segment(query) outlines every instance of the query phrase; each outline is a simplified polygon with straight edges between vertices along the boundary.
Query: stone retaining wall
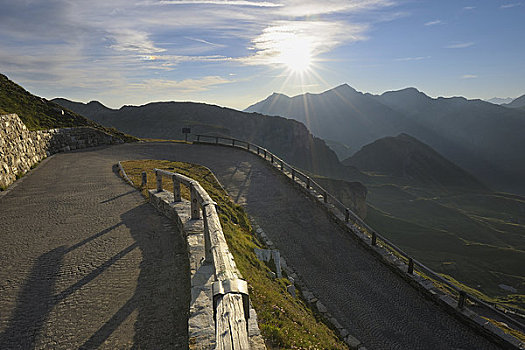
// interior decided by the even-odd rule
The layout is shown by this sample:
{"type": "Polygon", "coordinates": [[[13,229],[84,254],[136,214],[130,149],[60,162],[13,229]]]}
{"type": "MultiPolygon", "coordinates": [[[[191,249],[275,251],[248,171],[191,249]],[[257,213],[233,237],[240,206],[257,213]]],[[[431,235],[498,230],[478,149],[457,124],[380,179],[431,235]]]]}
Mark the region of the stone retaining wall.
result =
{"type": "Polygon", "coordinates": [[[124,142],[118,138],[96,129],[89,127],[66,128],[37,131],[29,131],[25,125],[16,114],[10,114],[8,115],[0,115],[0,188],[6,188],[16,180],[18,176],[22,176],[36,164],[45,158],[55,153],[95,146],[122,143],[124,142]]]}

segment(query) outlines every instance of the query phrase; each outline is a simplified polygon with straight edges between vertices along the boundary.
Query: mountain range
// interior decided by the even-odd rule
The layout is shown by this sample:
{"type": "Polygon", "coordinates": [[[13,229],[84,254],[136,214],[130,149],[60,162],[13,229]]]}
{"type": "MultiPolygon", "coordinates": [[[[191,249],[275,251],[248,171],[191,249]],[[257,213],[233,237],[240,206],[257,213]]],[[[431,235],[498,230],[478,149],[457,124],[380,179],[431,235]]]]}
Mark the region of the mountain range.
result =
{"type": "Polygon", "coordinates": [[[474,175],[491,188],[518,193],[525,193],[525,139],[522,134],[525,129],[525,111],[521,109],[521,97],[512,102],[514,109],[478,100],[468,100],[462,97],[442,98],[432,98],[414,88],[386,92],[381,95],[362,93],[345,84],[319,94],[305,94],[292,97],[275,93],[264,100],[248,107],[246,111],[287,117],[303,122],[314,135],[346,145],[355,153],[363,146],[385,136],[395,136],[401,133],[406,133],[429,145],[446,158],[474,175]]]}
{"type": "Polygon", "coordinates": [[[314,137],[302,123],[281,117],[271,117],[255,113],[246,113],[231,109],[202,103],[180,102],[159,102],[151,103],[141,106],[124,106],[119,109],[111,109],[96,101],[85,103],[75,102],[64,99],[52,99],[58,104],[85,116],[103,125],[116,128],[137,137],[161,139],[181,139],[183,135],[180,130],[184,127],[189,127],[192,134],[199,134],[237,138],[258,144],[277,154],[287,161],[301,168],[322,175],[348,179],[348,175],[359,171],[342,165],[333,151],[321,139],[314,137]]]}
{"type": "MultiPolygon", "coordinates": [[[[82,123],[95,123],[80,116],[84,115],[107,126],[115,126],[139,136],[152,138],[181,139],[181,127],[191,127],[192,132],[237,137],[261,144],[293,164],[311,172],[317,181],[350,207],[355,208],[370,225],[416,258],[437,271],[490,295],[493,301],[525,308],[523,296],[525,289],[523,273],[525,218],[525,199],[519,196],[492,192],[473,176],[450,161],[431,147],[405,132],[374,139],[341,163],[324,141],[313,136],[302,123],[278,117],[270,117],[255,113],[246,113],[199,103],[153,103],[143,106],[125,106],[117,110],[108,108],[95,101],[86,104],[60,99],[49,101],[30,94],[10,81],[0,87],[0,113],[6,112],[23,114],[27,120],[34,122],[35,128],[58,127],[67,122],[62,116],[75,116],[82,123]],[[501,285],[510,286],[518,292],[511,295],[501,285]]],[[[397,110],[407,106],[389,107],[387,102],[378,102],[374,96],[362,94],[370,105],[369,110],[387,111],[409,123],[410,117],[397,110]]],[[[347,146],[332,140],[328,144],[346,152],[350,151],[347,146]]],[[[423,104],[428,99],[416,91],[423,104]]],[[[389,129],[401,129],[391,122],[389,129]]],[[[360,99],[356,97],[354,107],[358,106],[360,99]]],[[[409,89],[406,93],[410,96],[414,92],[409,89]]],[[[385,101],[393,96],[385,95],[385,101]]],[[[395,105],[395,98],[390,103],[395,105]]]]}

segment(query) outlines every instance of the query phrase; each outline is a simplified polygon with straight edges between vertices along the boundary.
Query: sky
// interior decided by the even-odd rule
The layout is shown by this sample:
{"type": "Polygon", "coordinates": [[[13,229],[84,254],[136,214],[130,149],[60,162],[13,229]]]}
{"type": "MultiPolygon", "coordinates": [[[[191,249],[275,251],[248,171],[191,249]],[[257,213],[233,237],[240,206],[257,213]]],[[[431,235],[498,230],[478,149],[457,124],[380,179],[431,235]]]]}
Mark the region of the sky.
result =
{"type": "Polygon", "coordinates": [[[128,105],[139,105],[154,101],[193,101],[210,103],[242,110],[276,92],[292,96],[306,92],[318,93],[345,83],[360,91],[378,94],[407,87],[415,87],[430,96],[464,96],[468,98],[517,97],[525,94],[525,1],[513,0],[323,0],[35,0],[0,0],[0,72],[33,93],[46,98],[62,97],[83,102],[97,100],[112,108],[128,105]]]}

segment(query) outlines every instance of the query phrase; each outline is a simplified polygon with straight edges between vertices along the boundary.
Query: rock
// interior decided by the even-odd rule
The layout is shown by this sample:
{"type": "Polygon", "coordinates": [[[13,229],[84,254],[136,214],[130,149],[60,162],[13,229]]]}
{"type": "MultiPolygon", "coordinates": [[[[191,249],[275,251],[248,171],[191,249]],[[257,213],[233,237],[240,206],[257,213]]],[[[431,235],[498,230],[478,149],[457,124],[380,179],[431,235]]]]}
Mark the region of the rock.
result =
{"type": "Polygon", "coordinates": [[[295,299],[296,295],[296,290],[294,285],[289,285],[286,287],[289,294],[290,293],[295,299]]]}
{"type": "Polygon", "coordinates": [[[359,340],[351,335],[348,335],[345,339],[345,343],[353,350],[358,349],[358,348],[361,343],[359,340]]]}
{"type": "Polygon", "coordinates": [[[327,309],[320,301],[317,301],[316,306],[319,312],[322,313],[327,313],[328,310],[327,309]]]}

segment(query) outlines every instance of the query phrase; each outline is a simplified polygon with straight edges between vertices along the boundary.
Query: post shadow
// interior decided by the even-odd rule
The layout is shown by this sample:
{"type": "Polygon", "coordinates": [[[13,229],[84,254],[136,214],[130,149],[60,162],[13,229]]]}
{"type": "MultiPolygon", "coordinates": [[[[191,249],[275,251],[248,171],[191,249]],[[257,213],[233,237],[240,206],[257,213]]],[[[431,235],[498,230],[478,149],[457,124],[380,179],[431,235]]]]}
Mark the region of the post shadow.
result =
{"type": "Polygon", "coordinates": [[[121,215],[122,223],[129,229],[137,247],[141,250],[142,256],[137,286],[134,294],[125,304],[82,345],[79,349],[94,349],[102,345],[123,322],[136,310],[138,311],[137,319],[134,326],[135,331],[133,348],[144,349],[188,349],[188,316],[191,293],[190,286],[189,262],[185,239],[178,231],[172,223],[167,224],[167,219],[163,217],[152,207],[148,203],[144,203],[121,215]]]}
{"type": "Polygon", "coordinates": [[[55,286],[62,264],[65,253],[67,249],[64,245],[41,255],[36,261],[33,266],[30,274],[18,295],[16,307],[9,322],[9,326],[0,336],[0,349],[34,349],[43,326],[47,319],[51,310],[54,306],[54,292],[55,286]]]}

